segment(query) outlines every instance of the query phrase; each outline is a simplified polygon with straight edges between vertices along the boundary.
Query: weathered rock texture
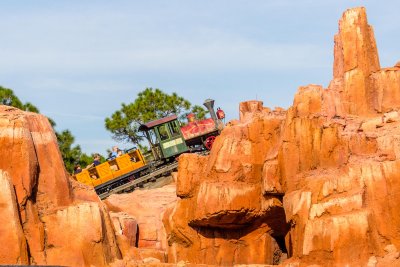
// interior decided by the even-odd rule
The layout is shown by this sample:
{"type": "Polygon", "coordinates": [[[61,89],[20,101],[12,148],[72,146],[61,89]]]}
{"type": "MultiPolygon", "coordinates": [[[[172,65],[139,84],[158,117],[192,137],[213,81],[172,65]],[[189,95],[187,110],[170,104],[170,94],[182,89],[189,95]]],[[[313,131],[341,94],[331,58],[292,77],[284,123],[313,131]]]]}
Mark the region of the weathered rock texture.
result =
{"type": "MultiPolygon", "coordinates": [[[[201,156],[193,154],[182,155],[179,159],[179,164],[177,182],[177,194],[179,198],[176,206],[165,213],[164,220],[167,229],[169,243],[168,258],[170,262],[178,262],[183,259],[193,263],[201,263],[231,266],[237,263],[244,264],[279,263],[286,252],[284,248],[284,240],[289,227],[285,220],[281,192],[266,195],[263,180],[263,170],[265,160],[275,158],[285,117],[285,113],[280,110],[272,111],[263,108],[261,102],[254,101],[240,104],[241,121],[228,126],[217,139],[209,156],[201,156]]],[[[271,164],[270,169],[265,172],[273,173],[275,165],[271,164]]]]}
{"type": "Polygon", "coordinates": [[[216,140],[209,156],[182,155],[179,160],[179,170],[177,178],[177,205],[165,212],[164,221],[168,236],[168,262],[177,262],[184,260],[194,263],[225,265],[257,263],[264,264],[274,264],[281,263],[285,266],[305,266],[314,264],[322,266],[399,266],[400,230],[400,65],[381,70],[372,28],[368,25],[364,7],[346,10],[339,23],[339,33],[335,36],[334,61],[334,78],[327,89],[317,85],[310,85],[300,88],[294,99],[293,106],[286,110],[264,108],[259,100],[240,103],[240,120],[231,122],[216,140]]]}
{"type": "MultiPolygon", "coordinates": [[[[162,220],[164,213],[169,206],[174,206],[177,200],[176,193],[176,184],[171,184],[160,188],[145,190],[137,190],[128,194],[112,195],[103,202],[107,205],[108,209],[114,212],[124,212],[134,220],[137,225],[138,232],[135,232],[135,245],[137,248],[134,253],[141,255],[136,259],[144,259],[147,257],[152,257],[160,260],[160,262],[166,262],[167,241],[165,229],[162,220]]],[[[124,246],[126,247],[132,252],[131,246],[124,246]]],[[[135,256],[130,257],[135,258],[135,256]]]]}
{"type": "Polygon", "coordinates": [[[111,197],[105,203],[112,211],[111,216],[92,190],[69,179],[63,165],[52,128],[45,117],[0,105],[0,244],[4,245],[0,252],[0,264],[48,264],[74,266],[130,266],[157,265],[166,260],[170,263],[184,263],[232,266],[242,264],[280,264],[287,266],[400,266],[400,63],[391,68],[381,69],[372,29],[367,22],[364,8],[355,8],[345,12],[339,23],[339,32],[335,37],[333,79],[328,88],[316,85],[300,87],[292,106],[286,111],[280,108],[269,110],[259,100],[240,103],[240,120],[230,122],[217,139],[209,156],[185,154],[180,157],[176,188],[170,187],[111,197]]]}
{"type": "Polygon", "coordinates": [[[0,243],[2,247],[0,251],[0,264],[27,264],[81,266],[105,266],[122,257],[118,247],[114,232],[108,212],[93,191],[70,180],[65,170],[53,130],[47,119],[41,115],[21,111],[12,107],[0,106],[0,243]]]}

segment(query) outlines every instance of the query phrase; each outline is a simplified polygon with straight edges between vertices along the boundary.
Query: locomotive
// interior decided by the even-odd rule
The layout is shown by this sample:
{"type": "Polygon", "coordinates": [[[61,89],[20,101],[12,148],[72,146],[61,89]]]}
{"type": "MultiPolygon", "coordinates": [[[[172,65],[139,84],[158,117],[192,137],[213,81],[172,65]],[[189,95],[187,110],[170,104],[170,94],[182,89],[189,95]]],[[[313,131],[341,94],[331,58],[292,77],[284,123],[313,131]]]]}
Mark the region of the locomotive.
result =
{"type": "Polygon", "coordinates": [[[139,149],[133,148],[117,158],[111,159],[99,165],[84,170],[80,173],[75,175],[76,180],[88,185],[93,186],[96,192],[101,198],[105,198],[113,193],[130,191],[137,187],[143,186],[146,182],[153,181],[158,177],[169,173],[177,168],[177,163],[176,158],[183,153],[193,152],[198,153],[207,153],[212,147],[214,140],[220,133],[224,126],[222,121],[225,117],[224,112],[218,108],[217,113],[214,110],[214,100],[208,99],[203,102],[212,117],[201,120],[195,120],[194,114],[188,114],[188,124],[182,126],[178,120],[177,116],[173,115],[156,120],[140,125],[139,130],[144,132],[150,146],[150,157],[145,157],[139,149]]]}

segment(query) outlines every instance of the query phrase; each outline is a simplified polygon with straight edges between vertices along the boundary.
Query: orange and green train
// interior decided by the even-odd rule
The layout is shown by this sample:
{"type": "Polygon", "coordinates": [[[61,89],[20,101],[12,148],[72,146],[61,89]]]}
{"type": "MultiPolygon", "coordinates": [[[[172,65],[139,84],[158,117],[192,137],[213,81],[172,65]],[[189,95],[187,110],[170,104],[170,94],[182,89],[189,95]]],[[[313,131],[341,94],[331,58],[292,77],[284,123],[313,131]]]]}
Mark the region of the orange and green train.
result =
{"type": "Polygon", "coordinates": [[[144,132],[150,142],[151,154],[152,160],[146,160],[138,148],[128,150],[125,154],[101,164],[84,170],[80,173],[75,175],[75,178],[82,183],[93,186],[98,194],[101,195],[111,191],[116,192],[121,189],[126,190],[125,184],[132,184],[132,188],[137,183],[133,182],[138,179],[138,183],[145,179],[151,179],[155,178],[148,174],[156,171],[157,175],[162,172],[164,166],[167,173],[177,157],[183,153],[210,150],[215,139],[220,133],[223,127],[221,112],[215,114],[213,106],[215,100],[207,99],[204,104],[211,114],[211,118],[200,120],[193,120],[193,114],[188,114],[189,122],[182,127],[175,114],[164,118],[149,122],[140,126],[139,130],[144,132]]]}

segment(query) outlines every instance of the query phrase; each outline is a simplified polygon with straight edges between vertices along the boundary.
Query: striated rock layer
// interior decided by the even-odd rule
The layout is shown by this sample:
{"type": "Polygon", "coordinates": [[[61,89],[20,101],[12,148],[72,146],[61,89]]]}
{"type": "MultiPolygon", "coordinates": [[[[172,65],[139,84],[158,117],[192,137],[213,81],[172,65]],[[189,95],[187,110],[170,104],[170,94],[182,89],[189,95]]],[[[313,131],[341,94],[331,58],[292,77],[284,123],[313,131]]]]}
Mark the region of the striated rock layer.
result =
{"type": "Polygon", "coordinates": [[[278,108],[274,110],[266,109],[259,100],[240,103],[240,120],[231,122],[216,140],[209,156],[185,155],[180,156],[176,191],[179,198],[175,207],[170,208],[164,215],[164,222],[168,235],[168,262],[177,262],[184,260],[194,263],[222,265],[247,264],[281,264],[285,266],[305,266],[314,264],[322,266],[388,266],[399,265],[400,225],[400,66],[381,69],[373,31],[368,24],[364,7],[346,10],[339,23],[339,32],[335,37],[333,79],[328,88],[317,85],[301,86],[294,99],[293,106],[286,111],[278,108]]]}
{"type": "Polygon", "coordinates": [[[165,213],[164,221],[168,234],[168,258],[170,262],[178,262],[183,259],[193,263],[200,263],[231,266],[235,264],[247,264],[278,263],[285,257],[286,253],[284,242],[289,226],[285,220],[282,198],[282,192],[279,183],[263,184],[264,174],[272,175],[276,173],[276,164],[271,163],[269,169],[264,171],[264,163],[266,159],[274,159],[280,140],[280,135],[284,121],[285,113],[279,109],[272,111],[263,108],[261,102],[253,101],[241,103],[241,122],[232,122],[217,139],[209,156],[202,156],[191,154],[182,155],[179,160],[177,183],[177,194],[179,198],[176,206],[165,213]],[[278,187],[279,192],[266,193],[265,187],[272,188],[278,187]]]}
{"type": "Polygon", "coordinates": [[[24,112],[14,108],[0,105],[0,243],[3,247],[0,251],[0,264],[18,264],[80,266],[107,266],[112,262],[121,258],[120,250],[117,244],[114,232],[108,212],[93,191],[70,180],[65,170],[53,130],[46,117],[33,113],[24,112]]]}
{"type": "Polygon", "coordinates": [[[260,100],[240,103],[240,119],[229,123],[215,142],[210,155],[183,154],[180,158],[175,190],[174,186],[111,197],[103,205],[92,190],[70,179],[65,171],[52,128],[44,116],[0,105],[0,243],[4,248],[0,250],[0,264],[62,265],[67,266],[128,266],[163,265],[159,262],[201,264],[230,266],[245,264],[280,264],[284,266],[394,266],[400,265],[400,140],[400,63],[390,68],[381,69],[372,28],[368,25],[364,7],[346,10],[339,23],[339,32],[335,37],[333,79],[328,88],[317,85],[300,87],[289,110],[265,108],[260,100]]]}
{"type": "MultiPolygon", "coordinates": [[[[136,190],[131,193],[125,194],[120,194],[112,195],[104,201],[109,210],[113,211],[112,216],[114,218],[114,214],[122,212],[133,218],[137,226],[138,231],[131,234],[135,236],[131,239],[135,241],[135,244],[130,244],[137,247],[135,251],[139,256],[132,256],[133,258],[144,259],[147,257],[157,258],[160,262],[166,262],[167,241],[165,229],[162,220],[164,213],[168,207],[175,205],[177,197],[176,196],[176,184],[171,184],[160,188],[145,190],[136,190]]],[[[128,248],[128,253],[132,253],[132,247],[124,246],[128,248]]]]}

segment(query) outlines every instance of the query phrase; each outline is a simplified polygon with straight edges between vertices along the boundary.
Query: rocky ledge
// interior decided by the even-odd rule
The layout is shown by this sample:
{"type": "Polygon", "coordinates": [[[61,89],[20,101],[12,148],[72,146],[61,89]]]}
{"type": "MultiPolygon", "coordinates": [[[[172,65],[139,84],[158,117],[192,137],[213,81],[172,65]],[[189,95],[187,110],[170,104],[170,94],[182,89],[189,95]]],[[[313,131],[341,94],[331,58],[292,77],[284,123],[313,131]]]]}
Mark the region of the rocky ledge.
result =
{"type": "Polygon", "coordinates": [[[0,243],[4,245],[0,252],[0,263],[13,264],[84,266],[191,265],[200,264],[229,266],[247,264],[278,264],[285,266],[399,266],[400,230],[400,112],[400,64],[387,68],[381,68],[372,28],[368,25],[364,7],[346,10],[339,23],[339,33],[335,36],[333,78],[327,89],[317,84],[300,87],[289,110],[264,108],[261,101],[249,101],[239,104],[240,119],[229,123],[216,140],[209,156],[186,154],[180,156],[176,184],[162,188],[111,196],[103,204],[91,189],[70,179],[65,171],[52,128],[45,117],[0,105],[0,243]]]}

